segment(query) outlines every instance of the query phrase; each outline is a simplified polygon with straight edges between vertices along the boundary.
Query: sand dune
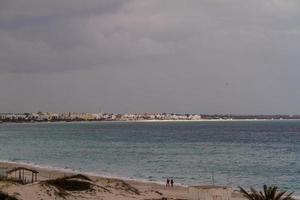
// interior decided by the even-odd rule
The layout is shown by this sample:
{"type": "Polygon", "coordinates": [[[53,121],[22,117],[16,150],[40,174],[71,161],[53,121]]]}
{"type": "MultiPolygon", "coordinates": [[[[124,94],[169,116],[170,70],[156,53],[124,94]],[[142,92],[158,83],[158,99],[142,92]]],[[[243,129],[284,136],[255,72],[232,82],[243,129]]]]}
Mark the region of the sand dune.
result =
{"type": "MultiPolygon", "coordinates": [[[[166,188],[165,186],[153,183],[146,183],[135,181],[126,181],[118,179],[96,177],[92,176],[85,177],[85,176],[74,177],[72,173],[67,173],[62,171],[45,169],[34,167],[29,167],[38,171],[39,171],[38,181],[36,182],[24,185],[8,181],[0,181],[0,190],[21,200],[37,200],[68,199],[75,199],[79,200],[83,199],[102,200],[128,200],[132,199],[139,200],[161,200],[166,199],[170,200],[181,199],[187,199],[187,188],[178,186],[171,188],[166,188]],[[70,181],[68,182],[62,182],[71,187],[65,188],[60,188],[60,181],[70,181]],[[59,179],[57,183],[49,180],[59,179]],[[76,183],[80,183],[77,188],[76,183]],[[90,188],[85,188],[87,186],[90,188]]],[[[4,167],[11,168],[23,166],[25,165],[6,163],[0,163],[0,167],[4,167]]]]}

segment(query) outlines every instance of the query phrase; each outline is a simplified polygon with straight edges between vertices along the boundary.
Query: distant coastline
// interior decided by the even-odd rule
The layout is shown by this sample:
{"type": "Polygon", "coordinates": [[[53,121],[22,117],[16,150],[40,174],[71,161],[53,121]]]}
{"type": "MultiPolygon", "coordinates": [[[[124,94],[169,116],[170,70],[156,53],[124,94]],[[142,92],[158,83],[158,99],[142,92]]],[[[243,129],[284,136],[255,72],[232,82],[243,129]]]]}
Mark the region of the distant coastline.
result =
{"type": "Polygon", "coordinates": [[[23,123],[46,122],[77,122],[90,121],[94,122],[101,121],[108,121],[131,122],[169,122],[202,121],[246,121],[269,120],[300,120],[300,115],[242,115],[220,114],[184,114],[164,113],[160,113],[124,114],[102,113],[93,114],[89,113],[77,113],[73,112],[63,113],[38,112],[36,113],[0,113],[0,123],[23,123]]]}

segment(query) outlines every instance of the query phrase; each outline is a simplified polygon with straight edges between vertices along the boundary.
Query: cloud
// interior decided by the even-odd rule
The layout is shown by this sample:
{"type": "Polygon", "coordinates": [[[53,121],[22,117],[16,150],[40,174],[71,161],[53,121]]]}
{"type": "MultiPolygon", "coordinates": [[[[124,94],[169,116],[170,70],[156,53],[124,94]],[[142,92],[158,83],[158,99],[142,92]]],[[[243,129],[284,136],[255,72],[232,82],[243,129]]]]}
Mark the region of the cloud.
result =
{"type": "MultiPolygon", "coordinates": [[[[102,88],[98,92],[104,95],[110,111],[118,102],[121,109],[144,108],[163,107],[172,112],[177,109],[193,111],[199,103],[209,111],[244,110],[259,112],[260,101],[270,112],[276,104],[291,110],[288,104],[296,106],[297,94],[289,92],[299,83],[294,75],[299,73],[300,4],[299,0],[253,0],[249,1],[239,0],[146,0],[107,0],[102,1],[90,0],[85,1],[77,0],[31,0],[25,1],[5,0],[0,2],[0,70],[2,74],[9,73],[15,77],[24,74],[36,77],[31,85],[41,81],[37,74],[44,77],[50,74],[59,75],[63,72],[74,74],[75,78],[67,77],[57,81],[61,85],[70,80],[78,89],[77,81],[84,82],[88,79],[101,80],[82,86],[81,93],[89,92],[88,86],[100,84],[102,88]],[[134,106],[124,105],[124,102],[133,102],[134,106]],[[113,84],[106,84],[109,80],[113,80],[113,84]],[[294,97],[286,99],[287,95],[294,97]],[[122,103],[117,99],[123,99],[122,103]],[[160,106],[158,102],[164,102],[160,106]]],[[[64,97],[66,88],[62,88],[58,95],[64,97]]],[[[52,84],[49,77],[46,88],[52,84]]],[[[46,100],[47,93],[40,99],[46,100]]]]}
{"type": "Polygon", "coordinates": [[[145,1],[92,1],[62,0],[47,1],[31,0],[25,2],[12,0],[1,2],[0,29],[0,58],[4,64],[0,69],[12,72],[37,72],[62,71],[69,70],[127,65],[133,66],[142,62],[150,66],[154,59],[164,65],[175,59],[174,63],[191,61],[191,65],[211,66],[222,65],[229,67],[234,64],[257,65],[274,64],[278,62],[284,62],[292,57],[283,55],[286,48],[295,50],[299,47],[294,41],[299,36],[300,28],[297,22],[300,18],[299,1],[295,0],[280,1],[276,0],[270,0],[262,2],[257,0],[251,1],[230,0],[226,1],[219,0],[187,1],[159,1],[155,0],[145,1]]]}
{"type": "Polygon", "coordinates": [[[0,57],[4,64],[0,69],[12,72],[27,72],[60,71],[76,69],[86,66],[90,66],[94,64],[96,59],[95,52],[97,49],[90,50],[89,42],[85,35],[86,29],[86,19],[94,15],[101,16],[107,13],[111,14],[120,8],[126,1],[115,0],[103,1],[99,1],[89,0],[84,2],[80,1],[67,0],[57,1],[45,1],[31,0],[25,1],[1,1],[0,12],[0,38],[1,52],[0,57]]]}
{"type": "Polygon", "coordinates": [[[94,0],[88,0],[84,1],[76,0],[53,0],[49,1],[45,0],[29,0],[25,1],[15,0],[5,0],[1,1],[0,14],[0,22],[8,22],[12,23],[26,21],[32,22],[36,22],[49,18],[50,20],[59,18],[74,17],[92,15],[101,15],[107,13],[111,13],[117,10],[121,6],[129,0],[104,0],[100,1],[94,0]]]}

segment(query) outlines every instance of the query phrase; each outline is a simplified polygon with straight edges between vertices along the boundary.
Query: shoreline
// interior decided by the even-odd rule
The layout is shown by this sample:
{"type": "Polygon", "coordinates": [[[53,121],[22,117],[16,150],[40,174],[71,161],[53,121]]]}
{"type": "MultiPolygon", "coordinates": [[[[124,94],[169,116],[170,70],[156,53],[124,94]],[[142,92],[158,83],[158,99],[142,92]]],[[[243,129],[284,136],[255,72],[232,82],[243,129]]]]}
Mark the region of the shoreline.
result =
{"type": "MultiPolygon", "coordinates": [[[[55,175],[59,176],[63,175],[67,176],[71,175],[80,174],[95,178],[96,178],[118,179],[130,182],[135,182],[147,184],[156,184],[161,186],[165,186],[165,182],[161,181],[152,181],[144,179],[140,179],[136,178],[137,179],[127,177],[119,176],[111,174],[99,174],[92,172],[87,172],[78,170],[70,169],[72,168],[55,167],[47,165],[41,165],[32,163],[20,162],[1,160],[0,161],[0,167],[9,167],[7,168],[15,167],[25,167],[29,168],[46,173],[52,173],[55,175]]],[[[189,186],[180,183],[176,183],[173,185],[180,187],[186,188],[189,186]]],[[[44,177],[47,178],[49,177],[44,177]]]]}
{"type": "MultiPolygon", "coordinates": [[[[126,178],[114,176],[106,176],[87,172],[75,171],[77,170],[59,168],[48,166],[42,166],[34,164],[0,160],[0,168],[12,169],[18,167],[23,167],[38,171],[39,172],[37,182],[24,185],[9,184],[0,182],[0,190],[12,194],[19,194],[25,200],[30,196],[30,200],[41,200],[40,196],[43,192],[44,182],[48,180],[53,180],[55,179],[73,176],[79,174],[86,176],[102,187],[107,186],[108,183],[127,184],[131,187],[136,188],[139,192],[140,190],[142,195],[126,194],[118,189],[110,194],[105,194],[102,199],[113,200],[117,199],[132,200],[130,199],[142,200],[149,199],[153,200],[170,199],[174,200],[178,199],[183,200],[188,200],[188,186],[175,183],[173,188],[167,188],[163,182],[159,182],[126,178]],[[38,196],[34,195],[38,193],[40,194],[38,196]]],[[[228,186],[231,190],[235,200],[246,200],[238,191],[237,187],[228,186]]],[[[94,199],[98,199],[98,196],[94,194],[82,194],[75,199],[94,199]]],[[[47,200],[58,199],[48,195],[48,188],[42,199],[47,200]]],[[[300,199],[298,195],[295,195],[294,198],[298,200],[300,199]]],[[[70,199],[73,199],[73,194],[71,194],[70,199]]],[[[103,196],[103,193],[99,194],[103,196]]],[[[67,197],[62,199],[68,199],[67,197]]],[[[113,186],[108,186],[110,188],[113,186]]]]}
{"type": "MultiPolygon", "coordinates": [[[[0,181],[0,191],[4,191],[10,195],[15,196],[19,199],[26,200],[38,200],[42,199],[46,200],[59,199],[104,199],[110,200],[121,199],[127,200],[136,199],[136,200],[153,199],[187,199],[187,195],[188,191],[187,187],[180,186],[175,184],[173,188],[167,187],[163,184],[151,182],[145,182],[137,180],[128,180],[121,178],[99,176],[87,173],[79,173],[76,171],[57,169],[53,168],[53,169],[35,166],[28,164],[23,164],[12,162],[8,162],[0,161],[0,168],[5,168],[12,169],[18,167],[30,168],[39,172],[37,182],[27,184],[23,185],[11,182],[0,181]],[[98,188],[97,190],[81,192],[67,192],[67,196],[63,198],[59,198],[56,190],[53,190],[53,187],[48,187],[46,183],[47,180],[53,180],[72,176],[79,174],[87,176],[92,181],[93,187],[98,188]],[[100,189],[104,187],[104,191],[100,189]],[[137,192],[131,192],[133,191],[139,191],[137,192]]],[[[29,175],[25,173],[25,176],[31,176],[29,173],[29,175]]]]}

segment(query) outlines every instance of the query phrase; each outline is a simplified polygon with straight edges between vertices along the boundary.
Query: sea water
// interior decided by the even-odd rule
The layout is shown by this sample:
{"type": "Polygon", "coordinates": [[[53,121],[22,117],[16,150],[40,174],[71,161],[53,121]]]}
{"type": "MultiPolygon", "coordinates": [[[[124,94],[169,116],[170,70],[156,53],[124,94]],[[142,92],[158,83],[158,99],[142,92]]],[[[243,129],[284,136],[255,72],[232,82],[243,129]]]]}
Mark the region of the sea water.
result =
{"type": "Polygon", "coordinates": [[[279,186],[283,190],[295,191],[298,196],[300,191],[300,121],[235,121],[165,122],[96,122],[74,123],[27,123],[23,124],[9,123],[0,124],[0,160],[32,164],[65,169],[105,176],[110,176],[157,182],[164,182],[167,177],[172,177],[177,184],[190,185],[210,184],[248,187],[253,186],[259,188],[264,184],[279,186]]]}

